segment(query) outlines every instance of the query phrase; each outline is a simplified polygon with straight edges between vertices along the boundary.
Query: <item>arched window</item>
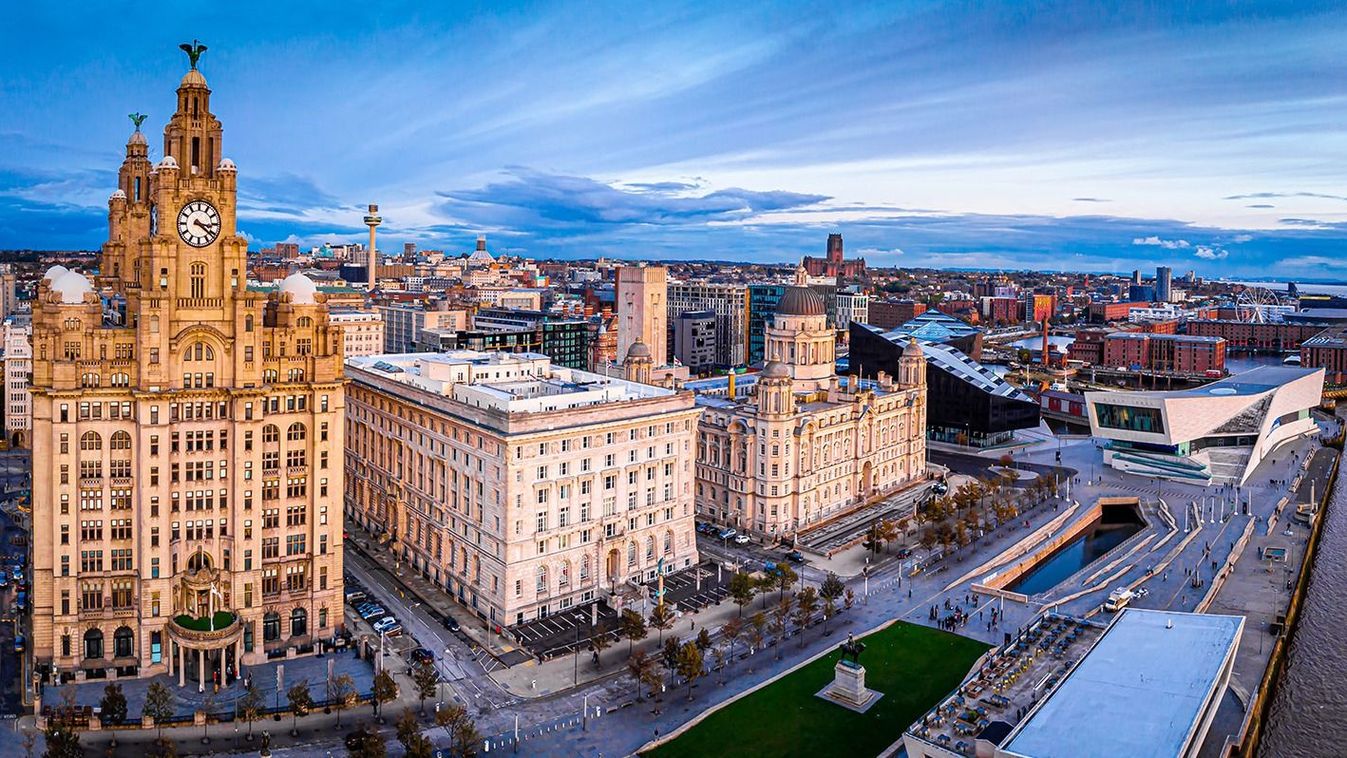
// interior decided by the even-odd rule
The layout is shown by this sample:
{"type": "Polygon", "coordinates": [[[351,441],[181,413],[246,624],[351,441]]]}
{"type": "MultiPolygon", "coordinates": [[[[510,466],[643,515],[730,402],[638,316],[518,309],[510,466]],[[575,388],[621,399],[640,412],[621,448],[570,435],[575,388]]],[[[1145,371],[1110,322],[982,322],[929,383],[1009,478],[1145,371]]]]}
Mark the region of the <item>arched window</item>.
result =
{"type": "Polygon", "coordinates": [[[90,629],[84,635],[84,658],[89,659],[100,659],[104,657],[103,646],[103,633],[98,629],[90,629]]]}
{"type": "Polygon", "coordinates": [[[100,376],[98,373],[90,372],[81,375],[80,384],[81,388],[98,388],[100,385],[100,376]]]}
{"type": "Polygon", "coordinates": [[[666,531],[664,538],[663,551],[664,555],[671,555],[673,551],[674,541],[674,536],[672,531],[666,531]]]}
{"type": "Polygon", "coordinates": [[[294,369],[290,369],[288,373],[288,381],[292,383],[299,383],[305,381],[305,370],[301,368],[296,368],[294,369]]]}
{"type": "Polygon", "coordinates": [[[129,387],[129,375],[125,373],[114,373],[111,377],[110,383],[112,387],[129,387]]]}
{"type": "Polygon", "coordinates": [[[306,428],[304,424],[297,422],[290,425],[287,431],[287,440],[293,442],[298,441],[302,441],[306,439],[306,428]]]}
{"type": "Polygon", "coordinates": [[[252,332],[254,329],[254,317],[251,315],[247,315],[245,318],[245,332],[252,332]]]}
{"type": "Polygon", "coordinates": [[[84,451],[97,451],[102,449],[102,441],[100,435],[94,431],[84,432],[81,438],[80,449],[84,451]]]}
{"type": "Polygon", "coordinates": [[[303,636],[307,634],[307,613],[305,609],[298,607],[292,610],[290,618],[290,636],[294,637],[299,636],[303,636]]]}
{"type": "Polygon", "coordinates": [[[634,541],[628,544],[628,551],[627,561],[629,566],[635,566],[637,563],[637,547],[634,541]]]}
{"type": "Polygon", "coordinates": [[[215,358],[212,346],[202,342],[197,342],[186,350],[185,357],[185,361],[213,361],[215,358]]]}
{"type": "Polygon", "coordinates": [[[588,581],[589,579],[591,569],[589,556],[584,556],[581,561],[579,579],[582,584],[588,581]]]}
{"type": "Polygon", "coordinates": [[[121,658],[125,658],[133,656],[134,638],[134,632],[129,628],[124,626],[117,629],[114,635],[114,657],[121,658]]]}
{"type": "Polygon", "coordinates": [[[273,612],[269,612],[264,615],[263,622],[263,637],[265,642],[270,642],[279,640],[280,636],[280,619],[279,614],[273,612]]]}
{"type": "Polygon", "coordinates": [[[206,263],[197,262],[190,265],[190,290],[192,298],[205,298],[206,273],[206,263]]]}
{"type": "Polygon", "coordinates": [[[263,374],[263,379],[264,383],[275,383],[278,379],[278,371],[274,369],[264,369],[263,374]]]}
{"type": "Polygon", "coordinates": [[[568,587],[570,584],[570,565],[569,561],[564,561],[559,565],[558,578],[560,587],[568,587]]]}
{"type": "Polygon", "coordinates": [[[131,436],[125,431],[118,431],[113,433],[110,439],[109,446],[111,450],[131,450],[131,436]]]}
{"type": "Polygon", "coordinates": [[[297,326],[301,328],[308,328],[313,326],[313,322],[311,317],[303,316],[305,317],[300,317],[297,321],[297,326]]]}
{"type": "Polygon", "coordinates": [[[647,536],[646,540],[645,553],[646,560],[648,561],[653,559],[655,554],[655,541],[653,536],[647,536]]]}
{"type": "Polygon", "coordinates": [[[538,566],[536,570],[536,591],[539,593],[543,593],[547,591],[548,587],[548,581],[547,570],[545,566],[538,566]]]}
{"type": "Polygon", "coordinates": [[[269,424],[262,429],[262,441],[265,443],[269,443],[274,444],[279,442],[279,427],[269,424]]]}

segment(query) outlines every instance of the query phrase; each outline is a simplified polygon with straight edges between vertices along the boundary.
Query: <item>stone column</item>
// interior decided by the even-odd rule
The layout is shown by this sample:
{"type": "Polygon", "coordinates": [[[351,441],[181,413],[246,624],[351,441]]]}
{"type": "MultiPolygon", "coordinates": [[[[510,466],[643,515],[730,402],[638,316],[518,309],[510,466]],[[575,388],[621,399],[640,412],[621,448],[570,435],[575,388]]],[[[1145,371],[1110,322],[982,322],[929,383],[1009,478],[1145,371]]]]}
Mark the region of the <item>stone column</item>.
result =
{"type": "Polygon", "coordinates": [[[185,664],[183,647],[178,643],[174,643],[177,653],[178,685],[181,688],[185,686],[185,664]]]}
{"type": "Polygon", "coordinates": [[[221,679],[221,689],[227,688],[229,684],[229,669],[227,663],[227,652],[228,646],[220,648],[219,652],[221,679]]]}
{"type": "Polygon", "coordinates": [[[199,686],[200,690],[204,691],[205,675],[205,653],[204,649],[197,649],[198,665],[198,670],[199,686]]]}

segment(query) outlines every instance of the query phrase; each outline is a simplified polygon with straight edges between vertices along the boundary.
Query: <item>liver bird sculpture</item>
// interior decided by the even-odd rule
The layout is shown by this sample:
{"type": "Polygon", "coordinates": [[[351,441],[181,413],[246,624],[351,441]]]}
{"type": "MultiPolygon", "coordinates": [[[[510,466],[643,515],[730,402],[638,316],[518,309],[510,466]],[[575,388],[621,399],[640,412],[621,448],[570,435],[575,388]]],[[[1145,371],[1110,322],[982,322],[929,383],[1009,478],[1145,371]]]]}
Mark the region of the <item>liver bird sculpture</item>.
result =
{"type": "Polygon", "coordinates": [[[194,39],[191,43],[184,43],[180,44],[180,48],[188,55],[191,69],[193,70],[197,69],[197,64],[202,54],[207,50],[206,46],[199,43],[199,41],[194,39]]]}

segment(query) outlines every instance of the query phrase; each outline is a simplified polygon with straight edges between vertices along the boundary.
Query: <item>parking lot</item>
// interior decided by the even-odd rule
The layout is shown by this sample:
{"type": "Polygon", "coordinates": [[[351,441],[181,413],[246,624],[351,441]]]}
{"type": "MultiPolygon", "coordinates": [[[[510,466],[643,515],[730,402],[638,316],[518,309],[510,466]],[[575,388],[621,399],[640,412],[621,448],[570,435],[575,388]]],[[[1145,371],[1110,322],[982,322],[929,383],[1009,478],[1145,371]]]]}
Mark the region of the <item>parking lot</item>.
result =
{"type": "Polygon", "coordinates": [[[578,645],[582,651],[589,648],[591,638],[598,634],[607,635],[612,642],[617,640],[617,612],[601,601],[572,608],[511,627],[509,631],[519,643],[543,660],[572,653],[578,645]],[[596,618],[598,624],[590,624],[596,618]]]}
{"type": "MultiPolygon", "coordinates": [[[[614,643],[618,641],[618,613],[603,602],[599,602],[569,609],[510,627],[508,631],[518,643],[543,660],[573,653],[577,647],[583,652],[590,649],[592,638],[599,634],[605,635],[614,643]],[[592,625],[595,616],[598,622],[592,625]]],[[[664,579],[665,602],[678,612],[689,613],[720,602],[728,596],[728,584],[732,574],[729,570],[718,572],[715,564],[707,562],[666,575],[664,579]]],[[[648,616],[658,582],[650,582],[646,585],[651,599],[645,608],[635,608],[648,616]]]]}
{"type": "MultiPolygon", "coordinates": [[[[699,564],[666,576],[664,580],[665,602],[681,612],[695,612],[707,606],[717,604],[728,596],[728,588],[731,572],[718,570],[714,564],[708,562],[699,564]]],[[[655,587],[653,582],[649,584],[653,594],[655,587]]]]}

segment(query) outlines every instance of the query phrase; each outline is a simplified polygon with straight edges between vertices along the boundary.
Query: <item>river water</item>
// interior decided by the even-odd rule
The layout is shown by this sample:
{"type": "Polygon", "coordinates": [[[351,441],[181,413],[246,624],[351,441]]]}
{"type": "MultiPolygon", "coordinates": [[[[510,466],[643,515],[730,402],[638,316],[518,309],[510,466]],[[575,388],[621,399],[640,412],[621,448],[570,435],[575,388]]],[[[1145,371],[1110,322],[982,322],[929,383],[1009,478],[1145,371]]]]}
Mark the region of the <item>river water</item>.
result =
{"type": "Polygon", "coordinates": [[[1275,692],[1259,752],[1260,758],[1339,756],[1347,754],[1347,646],[1343,638],[1344,611],[1347,607],[1347,550],[1347,487],[1339,477],[1331,499],[1298,624],[1283,672],[1275,692]]]}

